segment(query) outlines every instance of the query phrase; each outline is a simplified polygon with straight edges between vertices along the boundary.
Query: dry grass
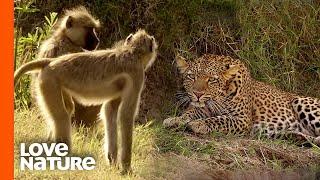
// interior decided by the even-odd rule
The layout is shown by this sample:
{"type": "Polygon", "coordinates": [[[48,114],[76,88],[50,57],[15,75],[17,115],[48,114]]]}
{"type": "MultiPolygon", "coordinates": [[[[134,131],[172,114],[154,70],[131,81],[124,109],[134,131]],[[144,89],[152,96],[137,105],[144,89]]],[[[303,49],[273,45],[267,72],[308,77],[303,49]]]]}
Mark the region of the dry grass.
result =
{"type": "Polygon", "coordinates": [[[249,137],[219,136],[220,135],[198,137],[193,135],[181,132],[176,132],[162,128],[161,125],[149,123],[146,125],[137,125],[134,131],[133,170],[133,174],[128,176],[120,176],[117,169],[111,168],[106,164],[102,148],[103,142],[103,130],[101,127],[96,129],[74,128],[72,137],[74,150],[73,154],[82,156],[89,155],[95,157],[97,164],[96,168],[91,171],[19,171],[19,144],[23,142],[41,142],[46,135],[44,120],[39,115],[37,110],[29,111],[15,111],[15,178],[18,179],[186,179],[194,177],[212,178],[216,179],[222,176],[233,179],[235,177],[242,176],[244,177],[252,175],[257,177],[270,176],[288,177],[294,174],[311,177],[320,169],[320,150],[315,148],[307,149],[301,148],[283,141],[257,140],[249,137]]]}

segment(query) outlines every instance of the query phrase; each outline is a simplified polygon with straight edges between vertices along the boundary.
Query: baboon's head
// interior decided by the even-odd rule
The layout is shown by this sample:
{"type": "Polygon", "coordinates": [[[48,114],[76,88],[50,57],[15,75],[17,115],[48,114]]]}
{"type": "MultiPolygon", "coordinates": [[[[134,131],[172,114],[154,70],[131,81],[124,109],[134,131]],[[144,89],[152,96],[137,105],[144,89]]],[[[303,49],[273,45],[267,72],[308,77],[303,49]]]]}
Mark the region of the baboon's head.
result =
{"type": "Polygon", "coordinates": [[[76,45],[81,47],[86,50],[93,50],[97,48],[99,43],[99,39],[97,36],[96,32],[100,27],[100,22],[91,15],[85,7],[81,6],[67,11],[65,11],[65,15],[62,21],[63,21],[61,25],[65,30],[65,34],[70,41],[76,45]]]}
{"type": "Polygon", "coordinates": [[[143,57],[144,65],[145,69],[147,69],[151,66],[154,61],[156,57],[158,45],[157,44],[154,37],[150,35],[144,30],[138,30],[135,34],[131,34],[126,38],[125,43],[125,44],[130,46],[139,51],[144,58],[143,57]]]}

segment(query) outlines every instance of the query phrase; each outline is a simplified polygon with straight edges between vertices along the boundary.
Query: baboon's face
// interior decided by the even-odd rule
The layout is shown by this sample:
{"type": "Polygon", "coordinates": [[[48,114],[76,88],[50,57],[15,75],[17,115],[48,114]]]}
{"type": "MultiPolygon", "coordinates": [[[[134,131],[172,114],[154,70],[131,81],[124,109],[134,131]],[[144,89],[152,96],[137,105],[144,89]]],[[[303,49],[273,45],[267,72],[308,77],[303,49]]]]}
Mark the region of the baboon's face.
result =
{"type": "Polygon", "coordinates": [[[96,32],[97,28],[89,25],[84,24],[86,23],[81,23],[77,22],[70,17],[69,18],[67,21],[66,28],[67,35],[70,40],[75,44],[81,47],[86,50],[93,50],[97,48],[99,44],[99,39],[96,32]]]}

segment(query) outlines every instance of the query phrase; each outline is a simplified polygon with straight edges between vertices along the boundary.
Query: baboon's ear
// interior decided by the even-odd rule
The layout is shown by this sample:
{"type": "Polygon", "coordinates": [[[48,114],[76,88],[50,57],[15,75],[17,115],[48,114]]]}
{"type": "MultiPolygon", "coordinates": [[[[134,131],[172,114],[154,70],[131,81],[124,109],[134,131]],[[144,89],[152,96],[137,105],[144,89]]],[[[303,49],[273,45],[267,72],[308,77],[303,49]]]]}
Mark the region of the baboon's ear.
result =
{"type": "Polygon", "coordinates": [[[238,65],[230,65],[226,71],[225,72],[224,71],[222,75],[226,80],[230,80],[235,74],[237,74],[240,69],[240,66],[238,65]]]}
{"type": "Polygon", "coordinates": [[[126,39],[126,43],[128,43],[132,40],[133,34],[131,33],[126,39]]]}
{"type": "Polygon", "coordinates": [[[72,16],[68,16],[66,22],[66,26],[67,28],[71,28],[73,23],[73,19],[72,16]]]}
{"type": "Polygon", "coordinates": [[[178,70],[179,68],[180,73],[184,73],[187,69],[189,67],[188,63],[187,63],[185,58],[179,55],[177,55],[175,59],[177,64],[178,70]]]}

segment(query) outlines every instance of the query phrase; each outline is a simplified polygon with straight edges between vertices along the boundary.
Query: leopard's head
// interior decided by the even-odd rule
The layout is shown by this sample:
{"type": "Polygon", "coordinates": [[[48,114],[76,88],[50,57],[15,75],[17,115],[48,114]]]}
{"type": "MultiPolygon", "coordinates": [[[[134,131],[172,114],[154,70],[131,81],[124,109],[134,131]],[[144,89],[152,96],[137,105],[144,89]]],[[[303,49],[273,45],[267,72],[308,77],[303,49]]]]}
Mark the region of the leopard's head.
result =
{"type": "Polygon", "coordinates": [[[186,90],[191,101],[191,106],[202,107],[206,106],[206,102],[209,100],[213,100],[218,102],[222,102],[230,93],[234,87],[230,83],[234,78],[239,71],[239,65],[233,65],[231,62],[231,58],[223,56],[203,56],[199,58],[194,61],[186,61],[186,59],[181,56],[177,56],[175,60],[178,68],[183,77],[183,85],[186,90]]]}

